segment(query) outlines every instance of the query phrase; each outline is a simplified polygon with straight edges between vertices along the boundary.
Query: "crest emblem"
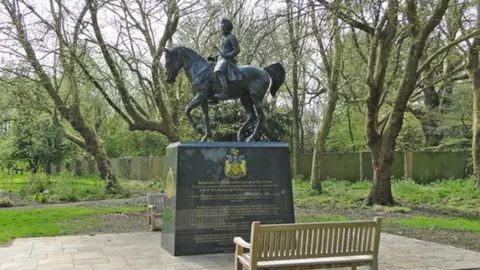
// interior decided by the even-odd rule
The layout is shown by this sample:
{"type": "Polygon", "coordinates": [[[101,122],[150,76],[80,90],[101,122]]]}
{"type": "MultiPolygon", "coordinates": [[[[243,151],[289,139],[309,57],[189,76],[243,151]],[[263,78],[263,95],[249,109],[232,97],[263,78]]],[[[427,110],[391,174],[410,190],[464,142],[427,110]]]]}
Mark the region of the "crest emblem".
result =
{"type": "Polygon", "coordinates": [[[166,182],[166,186],[167,198],[171,198],[173,194],[174,190],[174,180],[173,171],[171,167],[170,167],[168,171],[166,182]]]}
{"type": "Polygon", "coordinates": [[[225,173],[225,175],[231,178],[236,179],[243,177],[247,174],[247,172],[246,159],[244,155],[241,155],[238,149],[231,149],[229,155],[226,155],[225,165],[224,169],[225,173]]]}

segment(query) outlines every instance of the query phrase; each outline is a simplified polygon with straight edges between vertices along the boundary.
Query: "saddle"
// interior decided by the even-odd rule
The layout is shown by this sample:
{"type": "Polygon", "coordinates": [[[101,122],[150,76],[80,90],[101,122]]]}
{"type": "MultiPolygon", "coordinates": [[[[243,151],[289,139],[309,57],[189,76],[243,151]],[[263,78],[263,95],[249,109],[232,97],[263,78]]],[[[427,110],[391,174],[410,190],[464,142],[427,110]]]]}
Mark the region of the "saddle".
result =
{"type": "MultiPolygon", "coordinates": [[[[247,75],[240,70],[236,65],[237,64],[230,61],[226,61],[227,63],[227,72],[226,77],[228,82],[237,81],[237,80],[241,80],[247,77],[247,75]]],[[[213,57],[211,56],[210,56],[206,59],[212,63],[212,64],[217,62],[218,58],[218,56],[213,57]]]]}
{"type": "Polygon", "coordinates": [[[227,61],[228,65],[227,66],[227,81],[230,82],[244,79],[244,78],[248,76],[242,72],[235,64],[229,61],[227,61]]]}

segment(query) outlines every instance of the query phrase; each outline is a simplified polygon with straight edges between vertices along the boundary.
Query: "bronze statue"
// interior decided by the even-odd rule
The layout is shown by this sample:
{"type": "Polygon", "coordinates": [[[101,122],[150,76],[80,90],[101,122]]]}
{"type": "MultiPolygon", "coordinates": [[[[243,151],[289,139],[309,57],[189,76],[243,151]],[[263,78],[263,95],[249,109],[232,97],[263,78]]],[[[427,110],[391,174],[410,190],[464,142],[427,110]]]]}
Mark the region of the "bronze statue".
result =
{"type": "MultiPolygon", "coordinates": [[[[239,98],[247,114],[247,119],[237,132],[237,140],[242,142],[245,138],[244,131],[253,121],[257,120],[253,133],[247,138],[247,142],[254,141],[264,124],[264,116],[261,104],[268,90],[273,97],[285,80],[285,70],[281,64],[277,62],[262,69],[251,65],[237,66],[235,58],[240,51],[236,37],[231,32],[233,26],[229,20],[223,19],[222,24],[223,35],[220,45],[218,60],[214,66],[191,49],[183,46],[177,46],[170,49],[165,48],[165,63],[167,82],[173,84],[182,67],[192,85],[192,91],[195,96],[186,106],[185,111],[188,121],[197,132],[202,133],[191,116],[191,111],[196,107],[201,106],[205,128],[205,133],[201,140],[206,141],[211,135],[208,111],[209,101],[235,99],[239,98]]],[[[215,60],[209,56],[208,60],[215,60]]]]}
{"type": "Polygon", "coordinates": [[[218,49],[214,46],[219,52],[214,70],[215,73],[221,87],[221,93],[215,95],[216,98],[222,100],[228,99],[228,92],[227,94],[228,86],[227,79],[230,81],[241,80],[243,76],[235,76],[240,73],[235,74],[233,69],[237,67],[233,66],[236,65],[236,57],[240,52],[240,48],[236,36],[232,34],[233,26],[232,22],[226,18],[221,21],[221,25],[222,37],[220,43],[220,48],[218,49]]]}

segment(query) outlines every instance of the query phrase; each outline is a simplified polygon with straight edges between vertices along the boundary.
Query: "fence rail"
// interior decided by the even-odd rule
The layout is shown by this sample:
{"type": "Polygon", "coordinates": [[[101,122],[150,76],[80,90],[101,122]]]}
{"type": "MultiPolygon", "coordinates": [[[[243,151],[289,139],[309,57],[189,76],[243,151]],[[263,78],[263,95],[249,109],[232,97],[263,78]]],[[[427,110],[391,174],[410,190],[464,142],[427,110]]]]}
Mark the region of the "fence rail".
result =
{"type": "MultiPolygon", "coordinates": [[[[392,169],[392,175],[395,177],[406,177],[411,178],[418,183],[427,183],[441,179],[457,178],[464,178],[468,176],[467,172],[470,166],[470,153],[466,152],[396,152],[394,158],[392,169]]],[[[356,181],[362,179],[371,179],[373,174],[373,170],[371,162],[371,156],[369,152],[364,152],[360,153],[326,153],[322,155],[321,170],[321,175],[323,179],[335,179],[352,181],[356,181]]],[[[163,178],[164,170],[163,157],[130,157],[126,158],[110,158],[113,173],[122,178],[145,181],[163,178]]],[[[80,176],[90,175],[98,173],[97,169],[93,161],[77,161],[52,168],[53,175],[63,169],[73,172],[75,175],[80,176]]],[[[300,158],[300,174],[306,177],[310,176],[312,161],[312,155],[302,155],[300,158]]]]}

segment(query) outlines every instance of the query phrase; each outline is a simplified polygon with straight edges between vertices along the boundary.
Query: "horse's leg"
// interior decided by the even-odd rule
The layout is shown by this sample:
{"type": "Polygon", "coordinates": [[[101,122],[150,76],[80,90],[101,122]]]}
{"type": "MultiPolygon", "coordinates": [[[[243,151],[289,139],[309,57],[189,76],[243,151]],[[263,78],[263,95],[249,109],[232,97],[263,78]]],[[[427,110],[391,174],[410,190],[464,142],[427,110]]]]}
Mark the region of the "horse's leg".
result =
{"type": "Polygon", "coordinates": [[[238,131],[237,136],[237,141],[244,141],[245,137],[245,133],[244,135],[245,130],[255,119],[256,118],[255,113],[253,106],[253,101],[247,96],[240,98],[241,103],[245,110],[247,115],[247,119],[238,131]]]}
{"type": "Polygon", "coordinates": [[[258,117],[255,128],[252,134],[248,137],[247,142],[255,141],[256,137],[257,137],[260,130],[260,128],[262,128],[264,124],[264,115],[263,111],[261,107],[261,103],[257,96],[251,96],[251,100],[252,100],[258,117]]]}
{"type": "Polygon", "coordinates": [[[201,104],[201,106],[203,114],[203,118],[205,130],[205,134],[202,138],[201,141],[206,141],[210,136],[210,139],[212,135],[211,132],[209,117],[208,104],[208,102],[206,101],[201,104]]]}
{"type": "Polygon", "coordinates": [[[197,125],[191,116],[191,111],[197,107],[205,101],[205,99],[199,94],[198,93],[190,103],[186,105],[185,109],[185,113],[187,118],[189,122],[192,127],[196,132],[201,133],[201,130],[197,125]]]}

